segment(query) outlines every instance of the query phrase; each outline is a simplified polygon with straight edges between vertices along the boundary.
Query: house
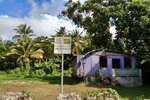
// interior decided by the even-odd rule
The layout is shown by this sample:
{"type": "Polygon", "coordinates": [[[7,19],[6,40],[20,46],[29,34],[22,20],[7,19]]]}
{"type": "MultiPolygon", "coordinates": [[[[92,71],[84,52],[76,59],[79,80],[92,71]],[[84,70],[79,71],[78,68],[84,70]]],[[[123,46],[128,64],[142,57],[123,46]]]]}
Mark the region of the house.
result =
{"type": "Polygon", "coordinates": [[[84,55],[74,55],[73,60],[73,74],[74,76],[83,77],[84,72],[87,77],[90,71],[91,76],[95,76],[97,70],[100,68],[100,75],[103,76],[112,76],[112,69],[120,69],[129,68],[134,69],[136,68],[135,64],[136,60],[135,55],[127,54],[111,51],[106,50],[102,49],[96,49],[98,50],[94,50],[89,52],[84,55]]]}
{"type": "Polygon", "coordinates": [[[86,78],[90,72],[90,75],[94,77],[96,73],[97,70],[100,70],[100,76],[102,77],[106,77],[110,79],[112,85],[120,84],[121,86],[130,87],[134,87],[142,85],[142,76],[141,69],[135,69],[136,67],[136,60],[135,55],[128,54],[111,51],[102,49],[98,49],[89,52],[84,55],[74,55],[73,58],[73,75],[79,77],[83,77],[85,73],[86,78]]]}

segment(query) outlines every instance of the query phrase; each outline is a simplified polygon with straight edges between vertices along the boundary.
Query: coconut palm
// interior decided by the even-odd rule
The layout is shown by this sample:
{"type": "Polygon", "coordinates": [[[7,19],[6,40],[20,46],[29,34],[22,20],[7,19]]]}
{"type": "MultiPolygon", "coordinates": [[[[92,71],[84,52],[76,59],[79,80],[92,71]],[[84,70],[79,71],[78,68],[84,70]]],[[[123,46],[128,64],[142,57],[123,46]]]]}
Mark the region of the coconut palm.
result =
{"type": "Polygon", "coordinates": [[[16,56],[17,57],[17,61],[19,61],[21,59],[24,61],[25,60],[29,61],[30,58],[42,59],[43,57],[43,53],[45,52],[41,49],[36,48],[36,46],[35,41],[30,38],[26,37],[22,38],[20,38],[20,41],[16,40],[15,41],[16,45],[10,46],[11,49],[10,52],[7,53],[6,56],[16,56]]]}
{"type": "Polygon", "coordinates": [[[37,36],[34,34],[33,35],[33,30],[30,29],[30,25],[28,28],[26,24],[22,25],[24,24],[22,24],[18,26],[16,30],[15,28],[14,31],[17,31],[15,32],[21,35],[17,35],[13,36],[12,40],[13,38],[13,40],[16,39],[23,37],[33,36],[37,36]],[[31,33],[32,33],[32,34],[31,35],[31,33]]]}
{"type": "Polygon", "coordinates": [[[71,31],[72,45],[72,52],[73,54],[77,54],[81,53],[84,49],[84,47],[88,45],[88,42],[85,40],[84,40],[82,36],[81,36],[83,32],[80,33],[80,31],[76,29],[72,31],[71,31]]]}
{"type": "Polygon", "coordinates": [[[58,27],[57,30],[55,30],[57,34],[55,35],[58,36],[67,36],[67,33],[70,32],[66,30],[66,28],[61,26],[60,29],[58,27]]]}

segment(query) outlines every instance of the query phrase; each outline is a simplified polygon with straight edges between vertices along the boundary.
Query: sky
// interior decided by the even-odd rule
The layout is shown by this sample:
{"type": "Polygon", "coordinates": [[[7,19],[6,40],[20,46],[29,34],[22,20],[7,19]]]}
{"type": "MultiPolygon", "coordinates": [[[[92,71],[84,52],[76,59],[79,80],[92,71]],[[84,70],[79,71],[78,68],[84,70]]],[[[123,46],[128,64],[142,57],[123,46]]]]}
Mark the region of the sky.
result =
{"type": "MultiPolygon", "coordinates": [[[[52,35],[56,34],[56,30],[61,26],[66,27],[67,30],[70,31],[77,28],[72,22],[73,21],[59,18],[56,17],[61,13],[61,11],[65,9],[64,4],[64,3],[68,1],[69,0],[0,0],[0,38],[1,36],[3,40],[11,40],[14,35],[17,35],[13,29],[18,28],[16,27],[22,24],[27,24],[27,26],[31,26],[31,28],[37,36],[41,36],[41,35],[50,37],[50,35],[52,35]]],[[[113,35],[116,31],[115,32],[115,27],[111,27],[110,30],[110,31],[113,35]]],[[[87,0],[80,0],[82,4],[87,0]]],[[[81,28],[79,28],[80,31],[85,31],[81,28]]],[[[72,1],[76,2],[79,0],[73,0],[72,1]]],[[[85,32],[84,33],[85,35],[85,32]]],[[[113,36],[114,38],[114,35],[113,36]]]]}

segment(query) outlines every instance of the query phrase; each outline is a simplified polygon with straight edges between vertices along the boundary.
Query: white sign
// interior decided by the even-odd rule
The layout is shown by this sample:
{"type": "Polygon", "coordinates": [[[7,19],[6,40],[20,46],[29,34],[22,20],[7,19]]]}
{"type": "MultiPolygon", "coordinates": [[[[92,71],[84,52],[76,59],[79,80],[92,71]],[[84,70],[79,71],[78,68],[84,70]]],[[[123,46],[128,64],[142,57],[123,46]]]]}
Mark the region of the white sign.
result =
{"type": "Polygon", "coordinates": [[[57,54],[71,54],[71,37],[55,37],[54,48],[54,53],[57,54]]]}

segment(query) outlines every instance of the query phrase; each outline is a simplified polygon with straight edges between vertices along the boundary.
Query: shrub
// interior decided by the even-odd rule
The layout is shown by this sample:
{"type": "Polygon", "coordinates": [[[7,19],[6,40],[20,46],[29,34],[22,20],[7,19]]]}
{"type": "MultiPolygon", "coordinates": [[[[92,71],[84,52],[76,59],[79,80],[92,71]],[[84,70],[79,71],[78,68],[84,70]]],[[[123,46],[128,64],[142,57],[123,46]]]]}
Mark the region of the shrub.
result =
{"type": "Polygon", "coordinates": [[[4,71],[0,71],[0,75],[5,75],[8,74],[4,71]]]}
{"type": "Polygon", "coordinates": [[[84,71],[83,78],[83,82],[86,82],[86,78],[85,73],[84,71]]]}
{"type": "Polygon", "coordinates": [[[88,77],[88,82],[91,82],[91,78],[90,71],[88,77]]]}
{"type": "Polygon", "coordinates": [[[20,75],[22,75],[21,69],[20,68],[16,68],[14,69],[15,73],[15,74],[20,75]]]}
{"type": "Polygon", "coordinates": [[[14,70],[10,70],[9,69],[8,74],[14,75],[15,73],[15,71],[14,70]]]}
{"type": "Polygon", "coordinates": [[[40,59],[39,63],[35,63],[35,67],[39,68],[44,69],[45,73],[49,74],[53,74],[53,72],[57,73],[55,72],[58,71],[59,66],[60,67],[57,63],[56,65],[56,61],[51,59],[45,61],[43,60],[42,59],[42,63],[40,59]]]}
{"type": "Polygon", "coordinates": [[[33,94],[29,91],[25,91],[24,89],[21,93],[26,97],[28,98],[32,96],[33,94]]]}
{"type": "Polygon", "coordinates": [[[21,59],[18,63],[17,61],[18,66],[19,66],[21,71],[23,72],[24,70],[24,65],[22,60],[21,59]]]}
{"type": "Polygon", "coordinates": [[[95,82],[101,82],[101,79],[99,69],[96,71],[95,80],[95,82]]]}
{"type": "Polygon", "coordinates": [[[64,70],[63,72],[65,76],[66,74],[68,76],[72,74],[72,71],[70,67],[68,70],[64,70]]]}
{"type": "Polygon", "coordinates": [[[56,76],[60,76],[61,74],[61,72],[57,71],[59,70],[54,69],[52,75],[56,76]]]}
{"type": "Polygon", "coordinates": [[[105,88],[107,89],[100,89],[97,91],[92,91],[82,92],[82,93],[86,99],[87,98],[89,100],[94,100],[92,99],[97,100],[104,100],[112,98],[115,100],[118,100],[119,99],[119,95],[116,90],[109,88],[105,88]]]}
{"type": "Polygon", "coordinates": [[[31,73],[31,76],[44,76],[46,74],[43,70],[39,69],[40,70],[36,70],[31,73]]]}
{"type": "Polygon", "coordinates": [[[29,75],[29,72],[25,70],[21,73],[25,76],[29,75]]]}

